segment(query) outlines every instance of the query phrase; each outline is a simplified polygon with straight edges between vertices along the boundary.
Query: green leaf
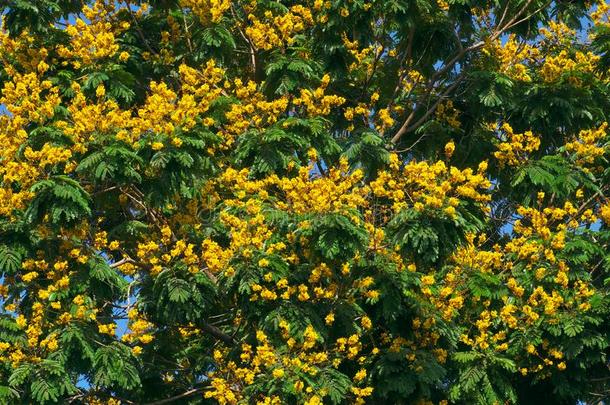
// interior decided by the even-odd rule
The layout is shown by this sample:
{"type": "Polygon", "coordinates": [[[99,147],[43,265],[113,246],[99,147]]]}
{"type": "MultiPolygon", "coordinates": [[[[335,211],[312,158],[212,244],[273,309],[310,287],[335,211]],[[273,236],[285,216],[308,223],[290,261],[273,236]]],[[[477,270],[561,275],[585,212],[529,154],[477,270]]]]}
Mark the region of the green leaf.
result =
{"type": "Polygon", "coordinates": [[[50,222],[56,224],[67,224],[72,223],[79,219],[91,215],[91,210],[89,206],[90,199],[88,194],[80,185],[76,180],[64,175],[57,175],[45,180],[38,181],[31,186],[30,190],[35,196],[26,210],[25,215],[26,221],[31,223],[41,221],[48,213],[50,222]]]}
{"type": "Polygon", "coordinates": [[[24,249],[17,247],[11,248],[6,245],[0,245],[0,273],[7,273],[11,274],[14,273],[20,269],[22,261],[24,258],[24,249]]]}
{"type": "Polygon", "coordinates": [[[118,342],[114,342],[109,345],[101,347],[95,352],[93,367],[93,385],[110,388],[114,387],[126,389],[133,389],[140,386],[141,382],[139,374],[135,365],[133,356],[130,349],[126,346],[118,342]]]}

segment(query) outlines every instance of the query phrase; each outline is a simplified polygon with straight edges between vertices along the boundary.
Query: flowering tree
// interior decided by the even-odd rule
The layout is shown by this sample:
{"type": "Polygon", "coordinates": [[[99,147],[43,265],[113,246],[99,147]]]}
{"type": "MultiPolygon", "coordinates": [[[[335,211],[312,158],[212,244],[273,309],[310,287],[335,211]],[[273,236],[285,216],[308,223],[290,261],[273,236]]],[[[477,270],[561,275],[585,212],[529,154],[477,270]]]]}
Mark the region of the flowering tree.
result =
{"type": "Polygon", "coordinates": [[[607,2],[527,0],[307,0],[303,1],[159,0],[152,1],[8,0],[0,3],[3,16],[0,38],[0,291],[0,403],[164,404],[168,403],[253,404],[566,403],[601,400],[610,396],[610,171],[607,160],[610,155],[610,22],[607,2]]]}

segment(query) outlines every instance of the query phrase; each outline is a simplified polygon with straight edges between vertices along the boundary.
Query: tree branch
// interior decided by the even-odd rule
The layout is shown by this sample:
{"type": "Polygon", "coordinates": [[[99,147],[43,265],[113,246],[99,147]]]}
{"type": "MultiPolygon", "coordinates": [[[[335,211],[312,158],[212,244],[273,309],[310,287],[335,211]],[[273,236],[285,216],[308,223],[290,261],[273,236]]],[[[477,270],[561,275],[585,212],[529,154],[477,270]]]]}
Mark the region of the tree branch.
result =
{"type": "Polygon", "coordinates": [[[216,338],[231,346],[235,344],[235,341],[233,337],[227,334],[221,330],[217,327],[207,323],[208,322],[202,322],[200,326],[202,330],[206,332],[216,338]]]}
{"type": "Polygon", "coordinates": [[[192,389],[185,392],[169,398],[152,402],[150,402],[143,405],[159,405],[173,402],[179,399],[194,395],[194,394],[199,393],[204,391],[204,389],[202,388],[198,388],[196,389],[192,389]]]}

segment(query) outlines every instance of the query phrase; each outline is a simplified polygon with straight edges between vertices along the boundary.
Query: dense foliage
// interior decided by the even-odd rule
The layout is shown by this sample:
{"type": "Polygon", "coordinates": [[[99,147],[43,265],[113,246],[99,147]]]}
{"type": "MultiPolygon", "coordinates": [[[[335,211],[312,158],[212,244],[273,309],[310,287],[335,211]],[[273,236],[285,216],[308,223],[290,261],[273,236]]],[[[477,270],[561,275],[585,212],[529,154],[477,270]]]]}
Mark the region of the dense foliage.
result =
{"type": "Polygon", "coordinates": [[[610,396],[610,129],[610,7],[606,2],[521,0],[249,0],[156,0],[152,1],[4,0],[0,42],[0,403],[160,404],[164,403],[243,404],[473,404],[598,402],[610,396]]]}

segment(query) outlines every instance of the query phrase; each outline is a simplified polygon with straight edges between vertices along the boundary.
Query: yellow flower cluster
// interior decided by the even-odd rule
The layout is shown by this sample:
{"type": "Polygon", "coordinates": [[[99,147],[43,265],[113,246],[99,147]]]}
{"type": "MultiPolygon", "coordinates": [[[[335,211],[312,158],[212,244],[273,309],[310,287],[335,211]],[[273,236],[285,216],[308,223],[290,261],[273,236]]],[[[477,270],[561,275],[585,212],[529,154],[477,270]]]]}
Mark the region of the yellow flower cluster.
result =
{"type": "MultiPolygon", "coordinates": [[[[470,244],[454,255],[455,268],[448,272],[443,283],[437,287],[440,296],[468,291],[464,285],[464,278],[459,276],[459,271],[474,271],[489,272],[502,276],[509,293],[501,299],[482,301],[482,309],[473,320],[476,329],[462,335],[462,342],[480,350],[492,349],[498,351],[507,350],[513,337],[540,322],[556,323],[559,318],[576,310],[586,312],[591,308],[590,299],[597,294],[595,287],[588,281],[577,279],[566,262],[555,257],[565,248],[565,232],[568,227],[578,226],[580,221],[594,222],[596,217],[589,215],[578,216],[580,212],[568,201],[562,208],[547,207],[541,210],[534,208],[519,207],[517,213],[521,218],[514,223],[515,237],[504,246],[494,245],[492,252],[480,248],[485,240],[482,234],[477,245],[473,244],[474,236],[470,236],[470,244]],[[522,263],[517,267],[516,262],[522,263]]],[[[520,368],[523,374],[542,372],[550,367],[555,367],[560,371],[566,368],[561,351],[543,342],[539,347],[531,343],[526,349],[528,353],[536,356],[522,359],[523,364],[520,368]]]]}
{"type": "Polygon", "coordinates": [[[269,50],[273,48],[293,45],[297,34],[303,31],[308,27],[313,25],[314,22],[311,10],[302,5],[293,5],[288,12],[282,15],[275,15],[270,11],[264,11],[262,20],[254,14],[249,14],[248,19],[251,25],[246,27],[245,33],[254,47],[258,49],[269,50]]]}
{"type": "Polygon", "coordinates": [[[445,163],[441,161],[431,164],[425,161],[420,162],[412,161],[404,165],[401,169],[396,155],[391,155],[391,170],[380,171],[377,178],[370,182],[370,190],[375,197],[387,198],[392,202],[395,213],[410,205],[420,212],[428,208],[435,210],[443,210],[450,218],[454,218],[461,199],[470,199],[481,204],[481,208],[491,198],[485,191],[490,187],[491,183],[484,175],[487,165],[483,162],[476,173],[471,169],[460,170],[455,167],[447,167],[445,163]]]}
{"type": "Polygon", "coordinates": [[[231,0],[180,0],[179,2],[182,7],[190,8],[193,12],[199,18],[202,23],[218,23],[226,12],[231,8],[231,0]]]}
{"type": "Polygon", "coordinates": [[[578,86],[582,86],[583,84],[581,79],[575,76],[576,73],[587,73],[592,74],[596,71],[600,56],[596,55],[591,52],[584,53],[577,51],[574,56],[570,56],[566,50],[562,50],[557,56],[546,56],[544,62],[540,70],[540,74],[543,80],[548,83],[556,82],[566,76],[568,81],[573,85],[578,86]]]}
{"type": "Polygon", "coordinates": [[[377,116],[380,122],[376,126],[377,131],[382,135],[387,129],[392,127],[395,123],[395,119],[391,116],[391,112],[389,108],[379,109],[377,116]]]}
{"type": "Polygon", "coordinates": [[[483,50],[483,54],[491,57],[499,64],[499,71],[514,80],[528,82],[532,80],[528,70],[528,66],[540,57],[540,51],[536,46],[518,42],[515,35],[511,33],[505,41],[500,39],[486,44],[483,50]]]}
{"type": "Polygon", "coordinates": [[[453,106],[453,102],[450,100],[448,100],[439,104],[435,112],[437,120],[441,122],[446,122],[450,126],[454,128],[458,128],[462,125],[459,120],[459,111],[453,106]]]}
{"type": "Polygon", "coordinates": [[[494,273],[502,269],[504,255],[498,246],[494,247],[493,251],[488,251],[480,249],[480,245],[485,241],[484,235],[480,235],[477,242],[474,234],[468,234],[468,244],[459,248],[453,255],[451,259],[451,266],[440,282],[438,286],[434,287],[434,281],[428,283],[424,283],[424,277],[421,284],[425,286],[422,291],[440,312],[444,320],[450,320],[459,315],[459,311],[462,307],[467,297],[463,296],[464,287],[463,282],[465,273],[475,272],[488,273],[494,273]]]}
{"type": "MultiPolygon", "coordinates": [[[[240,364],[226,361],[224,350],[220,349],[213,352],[218,369],[210,373],[212,383],[210,389],[205,394],[205,398],[213,398],[221,404],[237,404],[243,397],[243,389],[255,383],[260,376],[265,374],[280,384],[288,382],[292,385],[297,396],[302,397],[302,403],[313,404],[322,404],[323,398],[329,394],[324,390],[315,390],[308,377],[316,376],[321,368],[330,366],[338,367],[346,353],[348,358],[355,359],[365,346],[359,341],[361,337],[358,333],[345,338],[338,338],[336,342],[337,352],[318,351],[320,336],[311,324],[303,330],[302,336],[297,340],[293,326],[283,319],[278,322],[282,339],[286,341],[290,349],[287,353],[278,351],[270,342],[269,336],[260,329],[256,334],[256,346],[244,342],[241,346],[240,364]]],[[[362,398],[372,395],[372,387],[359,387],[365,380],[367,373],[366,368],[362,368],[354,374],[351,390],[355,395],[355,402],[361,404],[362,398]]],[[[277,397],[266,397],[257,403],[279,403],[277,397]]],[[[362,356],[358,363],[363,364],[366,357],[362,356]]],[[[374,349],[374,355],[379,350],[374,349]]]]}
{"type": "Polygon", "coordinates": [[[450,7],[449,3],[447,1],[443,0],[437,0],[437,4],[439,8],[443,11],[448,11],[450,7]]]}
{"type": "Polygon", "coordinates": [[[58,89],[52,86],[51,81],[43,81],[34,73],[22,74],[14,72],[12,80],[5,83],[2,89],[0,100],[0,104],[4,106],[10,114],[0,114],[0,142],[2,146],[0,153],[0,180],[4,186],[0,190],[0,215],[8,216],[16,209],[22,209],[31,195],[28,189],[41,175],[41,169],[50,164],[58,163],[69,158],[70,151],[64,150],[47,145],[39,152],[28,151],[31,160],[24,160],[19,157],[19,150],[28,138],[27,127],[33,123],[43,123],[54,115],[54,108],[60,104],[58,89]],[[18,188],[11,185],[19,185],[18,188]]]}
{"type": "MultiPolygon", "coordinates": [[[[153,131],[163,140],[167,140],[177,146],[181,146],[181,140],[173,134],[177,127],[188,130],[195,126],[199,117],[209,110],[211,103],[220,96],[222,90],[219,84],[223,79],[224,71],[216,66],[214,60],[209,60],[201,71],[182,65],[178,68],[182,85],[180,94],[170,89],[166,83],[150,82],[151,91],[144,103],[136,111],[124,110],[112,99],[90,102],[82,92],[80,86],[75,83],[72,87],[76,93],[68,107],[71,117],[70,121],[59,120],[54,124],[75,142],[74,151],[85,152],[85,144],[93,140],[96,134],[114,134],[117,139],[137,147],[137,143],[142,135],[153,131]]],[[[156,151],[165,147],[165,143],[160,141],[152,141],[151,145],[156,151]]]]}
{"type": "MultiPolygon", "coordinates": [[[[245,207],[251,218],[243,219],[226,211],[222,212],[220,218],[224,225],[231,229],[231,242],[227,248],[223,248],[210,239],[205,239],[202,243],[202,254],[201,258],[211,273],[216,273],[223,271],[226,276],[231,278],[234,274],[234,269],[228,264],[235,256],[241,254],[246,259],[251,257],[254,249],[262,249],[272,233],[265,223],[265,219],[261,212],[261,200],[251,199],[244,203],[238,199],[227,202],[231,205],[245,207]]],[[[230,169],[224,176],[225,181],[237,180],[238,185],[246,180],[239,177],[238,173],[230,169]]],[[[274,299],[274,293],[264,290],[262,299],[274,299]]],[[[275,249],[282,250],[279,245],[272,244],[267,250],[271,254],[275,249]]],[[[269,263],[263,258],[259,263],[260,267],[266,267],[269,263]]],[[[246,196],[245,191],[236,191],[242,198],[246,196]]],[[[260,288],[254,287],[254,291],[260,291],[260,288]]]]}
{"type": "Polygon", "coordinates": [[[279,208],[296,213],[316,212],[318,213],[347,211],[366,204],[363,195],[363,191],[358,185],[363,176],[362,170],[355,170],[351,174],[347,173],[347,160],[342,160],[340,166],[329,171],[328,176],[310,180],[307,167],[300,169],[298,177],[278,179],[277,184],[285,195],[286,201],[277,203],[279,208]]]}
{"type": "Polygon", "coordinates": [[[289,98],[285,95],[269,102],[259,90],[257,84],[253,81],[249,81],[245,86],[241,79],[235,79],[233,83],[225,82],[225,88],[233,88],[235,96],[241,101],[231,105],[230,109],[225,115],[228,122],[223,126],[226,133],[235,137],[243,133],[250,127],[260,128],[277,122],[280,116],[285,113],[289,103],[289,98]]]}
{"type": "MultiPolygon", "coordinates": [[[[160,83],[150,82],[151,92],[142,108],[138,109],[137,116],[132,124],[137,133],[143,133],[148,130],[152,130],[156,133],[171,136],[178,125],[185,130],[191,129],[196,123],[196,118],[208,111],[213,100],[219,97],[222,91],[219,84],[223,81],[224,71],[217,67],[214,60],[209,60],[202,71],[198,71],[185,65],[178,67],[182,84],[181,97],[168,87],[166,83],[160,83]]],[[[210,126],[214,121],[208,123],[210,126]]]]}
{"type": "Polygon", "coordinates": [[[360,44],[358,40],[351,41],[344,32],[342,35],[342,40],[345,47],[354,59],[354,62],[350,64],[349,69],[351,71],[355,71],[358,69],[362,68],[363,72],[368,76],[372,74],[374,61],[382,55],[385,49],[378,43],[372,44],[361,49],[360,44]]]}
{"type": "MultiPolygon", "coordinates": [[[[131,309],[128,313],[129,324],[128,322],[129,331],[120,337],[122,341],[132,343],[137,342],[145,344],[150,343],[153,339],[153,335],[151,334],[151,330],[155,325],[144,319],[137,309],[131,309]]],[[[134,348],[136,352],[139,350],[134,348]]]]}
{"type": "Polygon", "coordinates": [[[66,59],[74,59],[72,62],[75,68],[79,68],[83,63],[86,66],[94,63],[98,60],[114,56],[120,48],[116,41],[110,22],[100,22],[92,24],[88,24],[81,19],[77,19],[74,25],[69,25],[65,30],[71,38],[70,47],[61,46],[57,49],[60,56],[66,59]]]}
{"type": "MultiPolygon", "coordinates": [[[[366,122],[371,113],[371,109],[364,103],[359,103],[354,107],[347,107],[344,112],[344,116],[348,121],[352,121],[358,117],[362,117],[366,122]]],[[[384,120],[388,120],[392,118],[385,115],[390,113],[388,111],[384,111],[382,114],[380,111],[380,119],[383,114],[384,120]]]]}
{"type": "Polygon", "coordinates": [[[608,225],[610,225],[610,204],[605,204],[601,206],[600,211],[600,216],[604,222],[608,225]]]}
{"type": "MultiPolygon", "coordinates": [[[[48,49],[42,46],[34,46],[35,38],[24,31],[15,38],[11,38],[8,33],[2,28],[0,31],[0,59],[8,61],[16,61],[17,65],[23,68],[27,72],[37,72],[41,74],[45,73],[50,67],[46,62],[49,53],[48,49]]],[[[0,26],[4,27],[3,20],[0,20],[0,26]]],[[[9,64],[6,64],[10,72],[12,68],[9,64]]]]}
{"type": "Polygon", "coordinates": [[[419,71],[412,69],[401,69],[398,73],[401,80],[401,89],[404,94],[408,94],[412,92],[417,86],[425,82],[425,78],[419,71]]]}
{"type": "Polygon", "coordinates": [[[501,128],[503,132],[503,137],[504,141],[497,146],[498,150],[494,153],[494,157],[499,161],[500,165],[516,166],[522,163],[528,159],[528,154],[532,152],[537,151],[540,146],[540,138],[536,137],[531,131],[527,131],[521,134],[515,133],[511,126],[507,123],[504,123],[501,128]]]}
{"type": "MultiPolygon", "coordinates": [[[[79,18],[72,24],[68,24],[64,31],[70,36],[70,46],[60,45],[57,49],[59,56],[66,59],[62,64],[67,65],[70,61],[75,68],[91,65],[103,59],[113,57],[119,50],[119,46],[116,40],[116,36],[130,27],[128,22],[120,22],[116,17],[116,3],[104,0],[96,0],[91,6],[85,5],[82,11],[87,20],[79,18]]],[[[123,61],[129,57],[129,53],[122,52],[118,58],[123,61]]]]}
{"type": "Polygon", "coordinates": [[[326,95],[324,94],[327,87],[330,82],[330,77],[327,73],[322,79],[320,87],[319,87],[313,91],[306,89],[302,89],[300,93],[300,97],[293,99],[293,104],[297,106],[303,106],[310,116],[324,116],[330,114],[332,107],[336,107],[341,105],[345,102],[345,98],[334,95],[326,95]]]}
{"type": "MultiPolygon", "coordinates": [[[[0,361],[10,361],[13,367],[18,367],[22,362],[27,361],[35,362],[40,361],[41,350],[50,353],[56,351],[59,347],[56,333],[48,333],[44,339],[39,339],[44,333],[46,321],[45,305],[37,301],[32,304],[30,317],[28,318],[21,314],[17,316],[15,320],[18,328],[24,330],[27,338],[26,342],[19,342],[12,345],[6,342],[0,342],[0,361]]],[[[15,310],[14,305],[5,305],[5,310],[15,310]]]]}
{"type": "Polygon", "coordinates": [[[149,270],[152,276],[156,276],[166,267],[179,262],[185,265],[187,270],[193,274],[199,272],[203,267],[199,256],[193,243],[189,243],[182,239],[178,239],[172,242],[166,237],[168,228],[167,226],[162,229],[162,238],[160,243],[150,240],[138,243],[137,256],[140,260],[140,266],[143,266],[149,270]]]}
{"type": "Polygon", "coordinates": [[[38,169],[43,169],[49,165],[55,165],[59,163],[65,162],[71,158],[72,154],[71,150],[63,147],[57,147],[45,142],[41,150],[37,151],[33,151],[31,147],[27,147],[24,152],[24,156],[33,163],[37,163],[38,169]]]}
{"type": "Polygon", "coordinates": [[[568,27],[565,23],[561,22],[557,22],[550,20],[546,26],[540,28],[539,33],[543,35],[547,44],[554,46],[566,44],[570,42],[576,34],[576,31],[568,27]]]}
{"type": "Polygon", "coordinates": [[[581,130],[574,141],[566,143],[565,146],[566,151],[570,152],[575,154],[577,163],[582,165],[585,164],[593,164],[596,160],[598,158],[604,155],[606,149],[602,146],[599,146],[600,142],[606,138],[607,134],[608,123],[604,122],[601,126],[595,129],[581,130]]]}
{"type": "Polygon", "coordinates": [[[59,120],[54,123],[55,127],[63,131],[75,143],[71,151],[81,153],[87,150],[86,144],[94,139],[95,133],[107,133],[127,122],[130,117],[130,113],[120,110],[118,104],[113,100],[99,101],[95,103],[90,103],[82,92],[80,86],[76,83],[72,85],[72,90],[76,92],[75,96],[67,106],[71,116],[71,120],[59,120]]]}

